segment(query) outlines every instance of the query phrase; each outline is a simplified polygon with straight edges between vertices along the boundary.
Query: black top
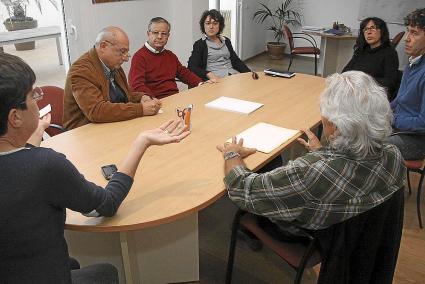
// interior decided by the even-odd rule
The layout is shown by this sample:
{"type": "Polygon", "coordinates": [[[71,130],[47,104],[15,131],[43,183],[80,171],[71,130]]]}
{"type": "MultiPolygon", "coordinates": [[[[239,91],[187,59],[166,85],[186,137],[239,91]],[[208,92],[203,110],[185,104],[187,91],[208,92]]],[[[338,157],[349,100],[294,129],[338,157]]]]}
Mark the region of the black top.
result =
{"type": "Polygon", "coordinates": [[[388,45],[382,45],[373,49],[368,46],[364,51],[355,52],[352,58],[344,68],[342,72],[351,71],[351,70],[362,71],[370,75],[382,86],[386,88],[390,96],[396,92],[399,86],[399,77],[398,73],[399,65],[398,56],[396,50],[392,47],[388,45]]]}
{"type": "Polygon", "coordinates": [[[95,209],[99,213],[104,216],[113,216],[126,196],[133,182],[132,178],[122,173],[116,173],[108,184],[105,189],[86,180],[65,156],[50,149],[42,148],[30,148],[0,156],[0,250],[0,283],[71,283],[68,249],[64,238],[65,208],[80,212],[88,213],[95,209]]]}
{"type": "Polygon", "coordinates": [[[317,284],[325,284],[334,283],[343,284],[368,283],[391,284],[393,279],[394,271],[396,266],[402,233],[403,225],[404,199],[404,190],[402,188],[393,194],[391,198],[370,210],[345,221],[322,230],[318,230],[313,232],[317,239],[322,258],[322,262],[318,279],[317,284]]]}
{"type": "MultiPolygon", "coordinates": [[[[201,38],[193,44],[193,50],[188,62],[188,68],[197,75],[205,81],[209,79],[206,74],[210,72],[206,70],[208,53],[208,48],[206,43],[206,39],[201,38]]],[[[239,57],[238,57],[233,48],[230,40],[225,36],[225,43],[230,53],[230,57],[232,68],[236,70],[241,73],[245,73],[251,71],[239,57]]]]}

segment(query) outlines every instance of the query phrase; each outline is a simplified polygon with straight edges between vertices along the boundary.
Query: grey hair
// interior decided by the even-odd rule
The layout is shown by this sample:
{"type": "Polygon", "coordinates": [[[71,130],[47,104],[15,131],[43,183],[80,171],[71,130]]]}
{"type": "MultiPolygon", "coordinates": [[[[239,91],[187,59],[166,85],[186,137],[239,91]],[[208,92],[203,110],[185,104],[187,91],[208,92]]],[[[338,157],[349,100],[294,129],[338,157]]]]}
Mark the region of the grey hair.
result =
{"type": "Polygon", "coordinates": [[[155,17],[151,19],[148,25],[148,31],[151,31],[151,27],[153,23],[166,23],[168,26],[168,32],[172,31],[171,30],[171,26],[169,22],[165,19],[161,17],[155,17]]]}
{"type": "Polygon", "coordinates": [[[350,153],[358,157],[365,157],[368,155],[375,154],[378,149],[382,147],[383,142],[387,139],[391,132],[392,112],[387,97],[385,89],[379,86],[371,76],[359,71],[351,71],[340,74],[333,74],[326,79],[327,86],[321,95],[320,105],[322,116],[326,118],[336,126],[336,130],[333,136],[329,138],[330,146],[337,150],[350,153]]]}
{"type": "Polygon", "coordinates": [[[99,32],[96,37],[95,44],[96,47],[99,47],[100,43],[103,41],[107,40],[112,41],[114,40],[116,36],[114,27],[106,27],[99,31],[99,32]]]}

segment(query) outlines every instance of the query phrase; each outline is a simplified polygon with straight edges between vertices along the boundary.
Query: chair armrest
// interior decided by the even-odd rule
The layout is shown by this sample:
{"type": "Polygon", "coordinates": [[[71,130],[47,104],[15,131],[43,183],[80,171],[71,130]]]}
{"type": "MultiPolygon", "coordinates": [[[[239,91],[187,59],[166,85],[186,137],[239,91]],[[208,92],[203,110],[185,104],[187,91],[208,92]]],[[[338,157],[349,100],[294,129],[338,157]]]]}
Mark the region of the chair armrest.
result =
{"type": "Polygon", "coordinates": [[[292,33],[295,35],[304,35],[296,38],[302,38],[308,41],[316,48],[318,48],[317,43],[314,38],[314,37],[311,36],[311,35],[303,33],[292,33]],[[303,37],[305,36],[309,37],[307,38],[303,37]]]}
{"type": "Polygon", "coordinates": [[[62,126],[55,124],[50,124],[49,127],[57,129],[62,131],[63,132],[67,131],[67,129],[62,126]]]}
{"type": "Polygon", "coordinates": [[[316,48],[318,47],[314,44],[315,43],[310,40],[310,39],[302,37],[296,36],[294,36],[293,39],[297,38],[298,39],[302,39],[308,41],[312,46],[312,47],[316,48]]]}

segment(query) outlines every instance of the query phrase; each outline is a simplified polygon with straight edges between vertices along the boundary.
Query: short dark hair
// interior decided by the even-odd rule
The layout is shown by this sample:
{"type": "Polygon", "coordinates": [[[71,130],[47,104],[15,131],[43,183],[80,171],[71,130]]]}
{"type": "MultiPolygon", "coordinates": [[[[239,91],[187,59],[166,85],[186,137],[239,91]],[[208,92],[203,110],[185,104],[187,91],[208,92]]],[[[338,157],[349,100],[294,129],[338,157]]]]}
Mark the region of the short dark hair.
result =
{"type": "Polygon", "coordinates": [[[211,18],[219,23],[219,30],[218,34],[221,34],[225,26],[224,19],[224,18],[220,12],[214,9],[210,9],[212,10],[208,10],[204,11],[199,22],[201,32],[205,34],[205,29],[204,24],[207,17],[210,16],[211,18]]]}
{"type": "Polygon", "coordinates": [[[365,38],[363,30],[367,25],[372,20],[376,27],[380,29],[381,33],[381,45],[383,46],[390,45],[390,41],[388,28],[384,20],[381,19],[377,17],[369,17],[364,19],[363,19],[360,24],[359,34],[354,47],[355,53],[361,52],[365,50],[368,46],[368,44],[365,38]]]}
{"type": "Polygon", "coordinates": [[[421,29],[425,30],[425,8],[421,8],[423,9],[418,9],[414,11],[409,14],[404,18],[404,22],[405,26],[409,26],[421,28],[421,29]]]}
{"type": "Polygon", "coordinates": [[[171,26],[169,22],[164,18],[160,17],[155,17],[151,19],[148,25],[148,31],[151,31],[151,27],[153,23],[166,23],[168,25],[169,33],[171,30],[171,26]]]}
{"type": "Polygon", "coordinates": [[[26,109],[27,107],[25,103],[26,95],[31,91],[36,78],[35,74],[29,65],[20,58],[10,54],[4,53],[0,53],[0,136],[4,135],[7,131],[8,116],[12,108],[26,109]]]}

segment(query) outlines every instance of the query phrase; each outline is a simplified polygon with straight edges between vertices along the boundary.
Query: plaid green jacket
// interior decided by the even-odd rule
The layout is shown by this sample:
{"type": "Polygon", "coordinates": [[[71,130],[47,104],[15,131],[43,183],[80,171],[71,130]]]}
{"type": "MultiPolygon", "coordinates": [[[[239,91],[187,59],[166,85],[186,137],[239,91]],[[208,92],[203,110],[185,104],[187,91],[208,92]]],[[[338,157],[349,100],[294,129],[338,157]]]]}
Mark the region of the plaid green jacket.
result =
{"type": "Polygon", "coordinates": [[[235,167],[224,179],[230,199],[244,210],[267,217],[278,224],[281,222],[308,229],[316,230],[325,228],[355,216],[372,208],[387,200],[392,194],[404,186],[406,170],[399,150],[393,145],[384,145],[380,151],[375,155],[360,159],[328,148],[324,148],[312,152],[270,172],[257,174],[242,166],[235,167]]]}

